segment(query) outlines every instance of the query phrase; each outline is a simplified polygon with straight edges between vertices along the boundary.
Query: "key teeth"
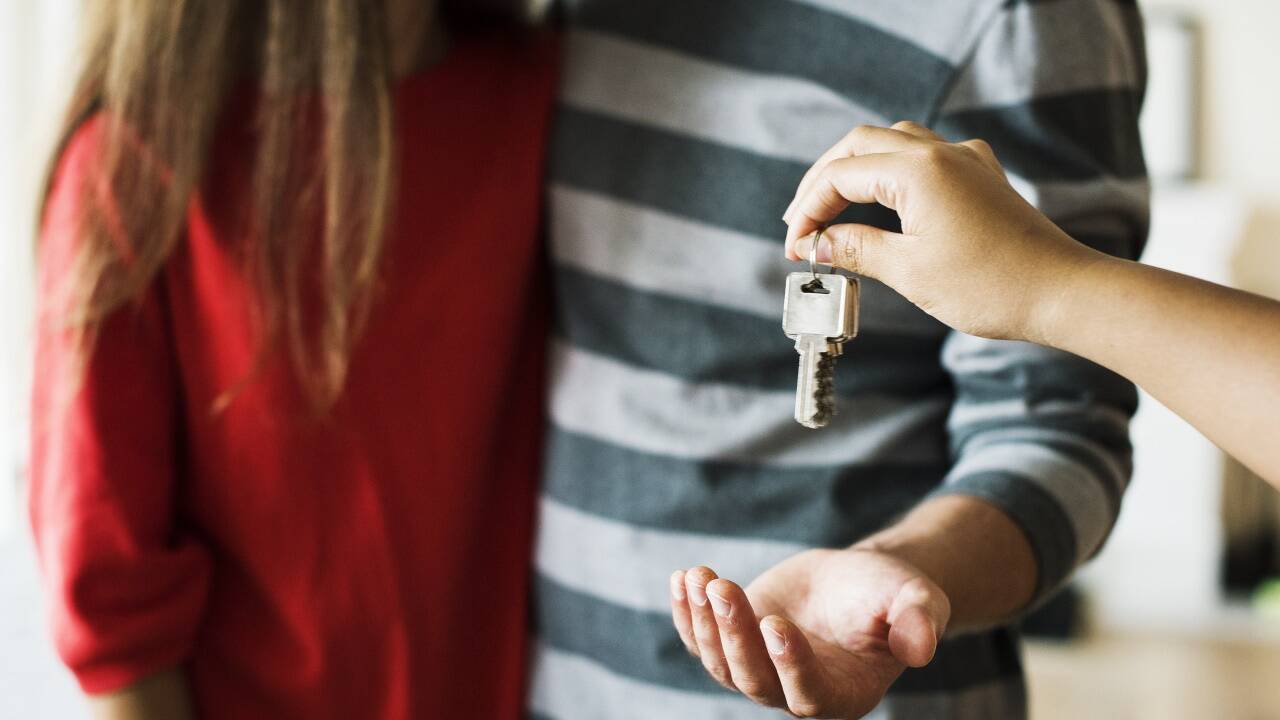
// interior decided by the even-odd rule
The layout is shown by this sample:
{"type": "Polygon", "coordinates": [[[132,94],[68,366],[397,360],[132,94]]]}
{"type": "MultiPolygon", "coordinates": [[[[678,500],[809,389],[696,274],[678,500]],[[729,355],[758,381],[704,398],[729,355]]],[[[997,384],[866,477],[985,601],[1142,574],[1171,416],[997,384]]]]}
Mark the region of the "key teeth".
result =
{"type": "Polygon", "coordinates": [[[828,352],[822,352],[817,363],[815,381],[814,394],[815,412],[811,420],[814,427],[821,427],[826,425],[836,413],[834,399],[834,377],[835,355],[828,352]]]}

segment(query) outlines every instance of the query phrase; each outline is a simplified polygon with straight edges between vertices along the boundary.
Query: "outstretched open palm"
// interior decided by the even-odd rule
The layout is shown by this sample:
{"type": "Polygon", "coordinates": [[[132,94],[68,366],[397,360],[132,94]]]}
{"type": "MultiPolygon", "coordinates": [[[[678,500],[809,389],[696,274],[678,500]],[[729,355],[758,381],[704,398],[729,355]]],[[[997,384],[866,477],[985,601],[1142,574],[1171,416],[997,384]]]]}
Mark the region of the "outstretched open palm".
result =
{"type": "Polygon", "coordinates": [[[951,611],[946,597],[938,587],[913,566],[883,552],[852,550],[811,550],[789,558],[762,574],[744,590],[704,566],[674,573],[671,587],[673,620],[687,648],[719,682],[763,705],[784,708],[801,717],[858,718],[873,710],[894,680],[909,666],[921,666],[930,662],[951,611]]]}

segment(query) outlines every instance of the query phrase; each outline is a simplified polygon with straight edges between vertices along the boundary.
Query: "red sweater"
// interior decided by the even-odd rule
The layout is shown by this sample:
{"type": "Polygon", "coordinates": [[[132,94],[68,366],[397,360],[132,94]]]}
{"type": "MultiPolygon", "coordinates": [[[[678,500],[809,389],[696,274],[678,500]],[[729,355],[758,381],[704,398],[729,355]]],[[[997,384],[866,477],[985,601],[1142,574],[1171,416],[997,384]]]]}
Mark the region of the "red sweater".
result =
{"type": "Polygon", "coordinates": [[[72,222],[86,200],[77,190],[101,153],[101,117],[80,128],[63,156],[45,220],[40,257],[41,316],[35,377],[30,506],[58,650],[88,693],[109,691],[183,663],[199,713],[205,718],[514,718],[522,715],[531,519],[539,464],[545,304],[539,240],[543,151],[554,88],[554,47],[548,38],[525,42],[489,38],[458,41],[444,62],[396,86],[399,192],[372,317],[354,355],[349,379],[335,409],[320,420],[310,411],[281,348],[223,412],[210,412],[216,398],[248,373],[255,354],[251,283],[232,250],[246,240],[233,229],[247,202],[250,113],[234,111],[215,143],[211,173],[190,205],[183,240],[143,299],[106,320],[78,390],[67,383],[70,346],[50,310],[77,245],[72,222]]]}

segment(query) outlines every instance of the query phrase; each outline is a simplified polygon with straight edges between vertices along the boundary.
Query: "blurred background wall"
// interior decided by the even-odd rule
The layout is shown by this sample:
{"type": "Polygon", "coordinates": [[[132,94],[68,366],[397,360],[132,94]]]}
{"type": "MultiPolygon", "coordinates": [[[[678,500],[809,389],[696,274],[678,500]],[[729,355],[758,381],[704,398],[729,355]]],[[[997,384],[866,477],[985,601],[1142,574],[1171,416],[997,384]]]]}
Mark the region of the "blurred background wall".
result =
{"type": "Polygon", "coordinates": [[[32,258],[33,211],[36,206],[45,156],[55,133],[74,49],[80,0],[0,0],[0,718],[56,719],[87,717],[85,704],[76,685],[56,659],[46,631],[39,602],[39,586],[22,507],[20,478],[25,464],[28,379],[30,375],[33,273],[32,258]]]}
{"type": "MultiPolygon", "coordinates": [[[[1260,538],[1275,535],[1280,502],[1184,423],[1147,397],[1134,427],[1138,468],[1121,519],[1107,548],[1081,576],[1085,637],[1064,644],[1035,644],[1028,653],[1036,718],[1280,718],[1280,692],[1272,686],[1280,671],[1280,619],[1269,619],[1242,595],[1229,596],[1222,583],[1229,546],[1255,550],[1265,556],[1239,561],[1264,575],[1268,562],[1260,538]]],[[[1141,4],[1152,19],[1152,101],[1144,121],[1153,167],[1168,175],[1156,181],[1150,263],[1280,297],[1280,134],[1271,130],[1280,114],[1280,41],[1280,3],[1275,0],[1147,0],[1141,4]],[[1185,74],[1178,53],[1161,54],[1179,43],[1178,27],[1190,27],[1193,49],[1185,74]]],[[[79,0],[0,0],[0,655],[0,717],[55,718],[83,716],[83,702],[52,654],[39,608],[39,589],[21,508],[21,476],[25,452],[32,302],[31,225],[45,155],[55,133],[75,36],[79,0]]]]}

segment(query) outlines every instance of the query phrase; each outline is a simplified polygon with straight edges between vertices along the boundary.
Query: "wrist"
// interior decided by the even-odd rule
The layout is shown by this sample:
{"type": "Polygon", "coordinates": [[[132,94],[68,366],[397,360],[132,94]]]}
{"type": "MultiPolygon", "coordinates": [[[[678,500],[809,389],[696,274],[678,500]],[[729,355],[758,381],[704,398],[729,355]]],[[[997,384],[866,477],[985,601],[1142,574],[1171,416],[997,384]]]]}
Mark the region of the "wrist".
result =
{"type": "Polygon", "coordinates": [[[1063,253],[1057,261],[1040,264],[1041,270],[1033,280],[1035,291],[1028,306],[1027,322],[1022,339],[1068,351],[1073,327],[1077,322],[1085,303],[1095,295],[1089,288],[1096,287],[1097,280],[1117,259],[1079,243],[1073,239],[1065,238],[1070,245],[1062,247],[1063,253]]]}
{"type": "Polygon", "coordinates": [[[951,627],[958,630],[986,627],[1005,621],[1026,606],[1032,598],[1036,586],[1037,564],[1026,535],[1003,511],[986,501],[966,495],[945,495],[926,500],[895,524],[851,546],[850,550],[884,553],[912,566],[941,589],[950,602],[952,611],[951,627]]]}

